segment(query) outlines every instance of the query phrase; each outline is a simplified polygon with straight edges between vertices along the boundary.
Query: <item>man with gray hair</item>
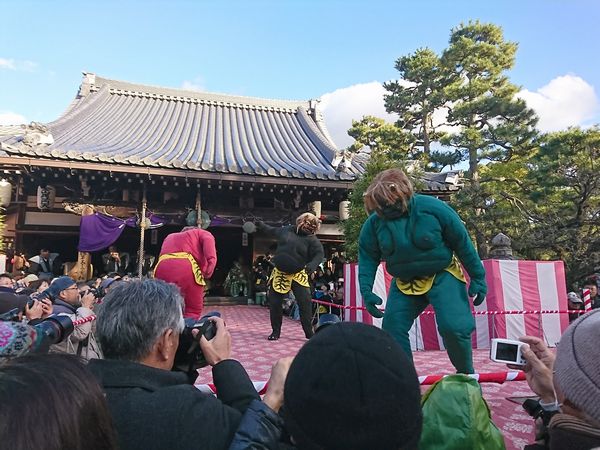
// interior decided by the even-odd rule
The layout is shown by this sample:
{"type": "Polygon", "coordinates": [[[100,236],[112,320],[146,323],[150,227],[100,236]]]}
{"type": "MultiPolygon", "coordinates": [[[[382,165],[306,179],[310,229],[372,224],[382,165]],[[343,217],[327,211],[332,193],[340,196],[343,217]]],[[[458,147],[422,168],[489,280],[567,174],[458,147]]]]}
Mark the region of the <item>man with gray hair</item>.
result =
{"type": "Polygon", "coordinates": [[[204,394],[188,383],[185,374],[171,371],[184,323],[182,312],[183,300],[176,286],[157,279],[144,279],[121,284],[107,294],[97,315],[97,337],[106,360],[91,360],[89,367],[102,385],[106,395],[116,428],[121,449],[152,449],[227,448],[245,411],[252,402],[260,399],[246,372],[239,362],[231,359],[231,338],[222,319],[212,317],[217,329],[215,337],[209,341],[201,337],[200,346],[208,363],[212,367],[213,379],[218,391],[218,397],[204,394]]]}

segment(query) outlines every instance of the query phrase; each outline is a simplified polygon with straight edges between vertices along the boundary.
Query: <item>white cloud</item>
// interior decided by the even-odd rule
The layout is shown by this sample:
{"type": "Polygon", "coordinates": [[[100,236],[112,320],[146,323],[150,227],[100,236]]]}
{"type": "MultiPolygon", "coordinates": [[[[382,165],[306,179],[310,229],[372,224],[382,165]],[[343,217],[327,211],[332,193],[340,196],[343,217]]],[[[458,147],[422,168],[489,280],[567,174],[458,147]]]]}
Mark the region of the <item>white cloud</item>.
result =
{"type": "Polygon", "coordinates": [[[396,121],[396,116],[389,114],[385,111],[383,96],[386,92],[380,82],[374,81],[367,83],[359,84],[335,90],[334,92],[324,94],[321,98],[320,108],[323,114],[327,129],[337,147],[344,148],[351,144],[354,140],[346,133],[352,124],[352,120],[359,120],[366,115],[372,115],[392,122],[396,121]]]}
{"type": "Polygon", "coordinates": [[[12,59],[10,59],[0,58],[0,69],[3,69],[16,70],[15,61],[12,59]]]}
{"type": "Polygon", "coordinates": [[[205,85],[204,81],[202,77],[196,77],[192,80],[184,80],[182,84],[181,88],[185,90],[198,91],[205,91],[205,85]]]}
{"type": "Polygon", "coordinates": [[[540,131],[547,132],[561,130],[571,126],[585,126],[596,117],[600,109],[600,103],[596,94],[594,87],[581,78],[575,75],[565,75],[554,78],[547,84],[534,92],[524,89],[518,94],[538,115],[540,119],[538,125],[540,131]]]}
{"type": "Polygon", "coordinates": [[[17,60],[4,58],[0,58],[0,69],[5,69],[9,70],[20,71],[33,72],[37,68],[38,64],[32,61],[26,60],[17,60]]]}
{"type": "Polygon", "coordinates": [[[17,125],[27,123],[27,121],[25,117],[19,114],[9,111],[0,111],[0,125],[17,125]]]}
{"type": "MultiPolygon", "coordinates": [[[[561,130],[571,126],[589,126],[593,121],[600,122],[600,102],[592,85],[576,75],[565,75],[554,78],[546,85],[534,92],[524,89],[517,95],[526,101],[529,107],[533,108],[540,118],[538,128],[544,132],[561,130]]],[[[385,112],[383,97],[386,92],[381,82],[374,81],[368,83],[358,84],[343,88],[324,94],[321,98],[321,107],[327,128],[333,140],[338,148],[345,148],[354,141],[347,133],[353,120],[359,120],[366,115],[373,115],[394,123],[396,116],[385,112]]],[[[445,121],[447,111],[442,109],[434,112],[434,123],[440,124],[445,121]]],[[[439,130],[453,132],[455,128],[443,126],[439,130]]]]}

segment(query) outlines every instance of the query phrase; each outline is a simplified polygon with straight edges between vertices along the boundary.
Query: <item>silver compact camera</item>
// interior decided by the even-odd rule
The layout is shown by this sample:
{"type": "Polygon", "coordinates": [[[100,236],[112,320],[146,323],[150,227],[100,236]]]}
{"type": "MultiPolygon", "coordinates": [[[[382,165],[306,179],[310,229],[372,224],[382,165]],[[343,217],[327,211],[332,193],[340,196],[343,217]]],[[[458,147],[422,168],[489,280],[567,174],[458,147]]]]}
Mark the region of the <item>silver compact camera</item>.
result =
{"type": "Polygon", "coordinates": [[[526,362],[522,355],[522,350],[523,342],[506,339],[491,339],[490,359],[496,362],[525,366],[526,362]]]}

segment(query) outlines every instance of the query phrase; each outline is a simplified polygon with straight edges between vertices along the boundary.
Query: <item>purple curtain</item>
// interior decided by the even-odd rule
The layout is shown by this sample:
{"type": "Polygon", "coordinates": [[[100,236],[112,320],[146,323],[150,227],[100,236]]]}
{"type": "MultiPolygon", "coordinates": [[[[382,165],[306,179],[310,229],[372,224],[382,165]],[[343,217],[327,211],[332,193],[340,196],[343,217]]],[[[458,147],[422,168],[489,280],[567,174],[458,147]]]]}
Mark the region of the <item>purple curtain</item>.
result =
{"type": "Polygon", "coordinates": [[[124,220],[97,213],[92,214],[94,215],[82,216],[80,224],[80,238],[78,248],[79,251],[90,252],[98,251],[103,249],[114,243],[120,236],[126,225],[124,220]]]}
{"type": "MultiPolygon", "coordinates": [[[[92,215],[82,216],[80,224],[80,238],[78,248],[79,251],[92,252],[101,250],[113,244],[120,236],[126,226],[134,228],[139,226],[137,217],[132,217],[125,220],[98,213],[92,215]]],[[[152,229],[164,225],[165,219],[159,216],[150,213],[146,216],[150,219],[152,229]]]]}

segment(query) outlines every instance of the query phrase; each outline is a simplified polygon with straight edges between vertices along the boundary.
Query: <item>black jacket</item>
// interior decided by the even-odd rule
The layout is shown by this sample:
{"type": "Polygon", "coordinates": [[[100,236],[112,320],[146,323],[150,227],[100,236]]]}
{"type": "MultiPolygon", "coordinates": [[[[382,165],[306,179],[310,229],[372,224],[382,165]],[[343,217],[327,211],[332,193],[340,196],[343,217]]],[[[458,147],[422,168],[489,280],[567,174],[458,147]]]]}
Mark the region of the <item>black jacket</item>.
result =
{"type": "Polygon", "coordinates": [[[277,249],[273,258],[273,263],[277,269],[285,273],[295,273],[305,268],[309,274],[315,271],[324,258],[324,252],[322,244],[316,236],[312,235],[305,235],[296,233],[295,227],[291,226],[277,227],[272,227],[261,222],[258,222],[258,229],[277,238],[277,249]]]}
{"type": "Polygon", "coordinates": [[[279,449],[281,445],[279,441],[282,435],[283,421],[281,417],[262,402],[257,401],[253,401],[245,413],[238,429],[230,446],[229,450],[254,450],[279,449]]]}
{"type": "Polygon", "coordinates": [[[239,425],[242,415],[253,400],[261,400],[245,370],[236,360],[225,360],[213,367],[213,379],[218,392],[218,398],[202,393],[188,382],[185,374],[157,369],[133,362],[113,360],[91,360],[88,366],[103,386],[117,433],[120,450],[146,449],[227,449],[239,425]]]}

